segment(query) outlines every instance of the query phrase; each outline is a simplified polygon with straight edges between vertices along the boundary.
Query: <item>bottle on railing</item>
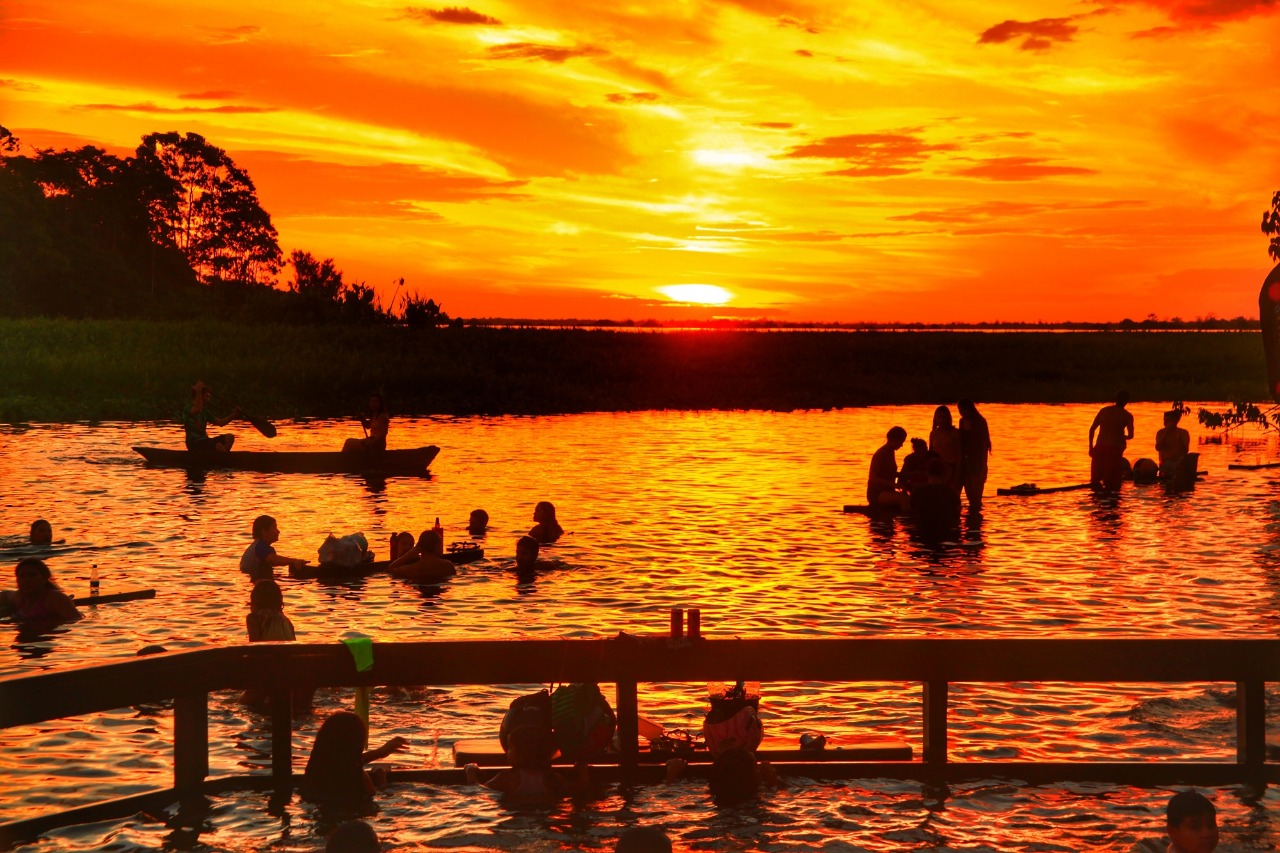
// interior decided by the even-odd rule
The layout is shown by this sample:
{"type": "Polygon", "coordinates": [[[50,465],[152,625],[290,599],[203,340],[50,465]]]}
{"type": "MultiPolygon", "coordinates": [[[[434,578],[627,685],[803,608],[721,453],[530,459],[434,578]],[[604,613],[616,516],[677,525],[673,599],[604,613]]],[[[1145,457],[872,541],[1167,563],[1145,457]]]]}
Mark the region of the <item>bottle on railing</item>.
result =
{"type": "Polygon", "coordinates": [[[100,589],[100,584],[98,567],[95,563],[92,567],[89,584],[90,589],[89,593],[91,597],[99,595],[100,589]]]}
{"type": "Polygon", "coordinates": [[[444,536],[442,527],[440,523],[439,517],[436,517],[435,522],[433,529],[433,532],[435,532],[439,538],[443,545],[444,540],[444,536]]]}

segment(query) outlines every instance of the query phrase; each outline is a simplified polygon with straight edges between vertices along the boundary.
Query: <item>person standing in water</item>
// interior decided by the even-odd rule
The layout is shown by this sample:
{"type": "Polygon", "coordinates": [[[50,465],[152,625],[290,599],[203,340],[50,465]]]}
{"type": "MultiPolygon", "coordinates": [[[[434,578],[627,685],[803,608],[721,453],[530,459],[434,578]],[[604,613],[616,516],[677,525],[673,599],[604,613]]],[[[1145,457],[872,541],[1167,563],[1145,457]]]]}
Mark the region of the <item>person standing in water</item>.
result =
{"type": "Polygon", "coordinates": [[[988,473],[988,456],[993,452],[988,423],[984,416],[980,414],[972,400],[961,399],[957,406],[961,416],[958,429],[961,449],[960,470],[960,482],[971,511],[981,511],[985,484],[988,473]]]}
{"type": "Polygon", "coordinates": [[[958,472],[961,455],[960,435],[953,423],[951,412],[947,406],[938,406],[935,411],[929,438],[929,449],[949,467],[949,481],[959,493],[958,472]]]}
{"type": "Polygon", "coordinates": [[[1128,441],[1134,437],[1134,416],[1125,409],[1129,399],[1128,391],[1121,390],[1116,394],[1114,404],[1104,407],[1097,413],[1089,431],[1089,449],[1091,460],[1091,485],[1094,489],[1119,490],[1124,474],[1124,452],[1128,441]]]}

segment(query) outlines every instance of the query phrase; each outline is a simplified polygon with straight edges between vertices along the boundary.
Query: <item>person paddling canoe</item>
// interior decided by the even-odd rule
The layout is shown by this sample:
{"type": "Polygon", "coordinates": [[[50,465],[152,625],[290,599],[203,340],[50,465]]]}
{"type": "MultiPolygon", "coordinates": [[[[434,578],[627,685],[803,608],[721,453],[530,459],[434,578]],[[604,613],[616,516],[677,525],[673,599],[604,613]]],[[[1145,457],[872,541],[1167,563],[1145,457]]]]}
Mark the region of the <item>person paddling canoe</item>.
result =
{"type": "Polygon", "coordinates": [[[225,419],[218,419],[212,416],[208,408],[212,395],[212,390],[198,379],[192,387],[193,393],[192,403],[183,412],[183,422],[186,439],[186,446],[189,451],[230,451],[235,440],[234,434],[223,434],[213,438],[208,435],[208,423],[223,427],[242,414],[237,406],[225,419]]]}
{"type": "Polygon", "coordinates": [[[362,427],[366,432],[366,437],[362,439],[347,439],[343,448],[344,452],[362,451],[380,452],[386,449],[390,418],[382,394],[370,394],[367,413],[360,418],[362,427]]]}

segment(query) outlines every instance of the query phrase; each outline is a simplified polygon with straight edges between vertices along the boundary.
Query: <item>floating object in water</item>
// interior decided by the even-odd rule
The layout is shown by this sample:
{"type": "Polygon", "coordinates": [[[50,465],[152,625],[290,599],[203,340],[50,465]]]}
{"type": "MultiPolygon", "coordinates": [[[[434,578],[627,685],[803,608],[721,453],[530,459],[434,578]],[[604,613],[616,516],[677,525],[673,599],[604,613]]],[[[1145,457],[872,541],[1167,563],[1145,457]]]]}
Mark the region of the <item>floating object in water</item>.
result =
{"type": "Polygon", "coordinates": [[[76,606],[97,606],[103,604],[115,603],[147,599],[154,599],[156,595],[156,590],[152,588],[109,594],[101,594],[80,598],[71,597],[76,606]]]}
{"type": "MultiPolygon", "coordinates": [[[[777,762],[911,761],[912,748],[902,738],[876,735],[849,735],[828,742],[824,739],[824,748],[797,748],[794,740],[788,737],[765,737],[761,745],[755,752],[760,759],[777,762]]],[[[455,766],[471,763],[484,767],[510,766],[499,738],[458,739],[453,745],[455,766]]],[[[649,749],[642,746],[637,759],[640,764],[661,764],[673,756],[671,750],[649,749]]],[[[679,752],[680,756],[693,763],[711,764],[713,757],[700,742],[695,748],[679,752]]],[[[593,758],[591,763],[601,765],[618,763],[618,754],[607,753],[602,757],[593,758]]],[[[556,757],[555,764],[572,764],[566,759],[556,757]]]]}
{"type": "Polygon", "coordinates": [[[150,465],[194,470],[233,469],[272,473],[372,473],[426,476],[428,467],[441,450],[433,445],[419,448],[388,450],[375,453],[345,453],[337,451],[195,451],[137,446],[133,447],[150,465]]]}

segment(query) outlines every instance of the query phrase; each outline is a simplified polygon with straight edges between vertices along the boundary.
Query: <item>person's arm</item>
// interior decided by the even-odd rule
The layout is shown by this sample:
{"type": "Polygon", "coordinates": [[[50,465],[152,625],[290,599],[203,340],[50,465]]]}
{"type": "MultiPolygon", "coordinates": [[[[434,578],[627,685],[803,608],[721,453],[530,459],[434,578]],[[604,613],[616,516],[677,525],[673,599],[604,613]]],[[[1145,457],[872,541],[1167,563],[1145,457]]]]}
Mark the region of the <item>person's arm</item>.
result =
{"type": "Polygon", "coordinates": [[[9,612],[16,609],[16,591],[10,590],[0,590],[0,612],[9,612]]]}
{"type": "Polygon", "coordinates": [[[417,561],[422,555],[421,549],[415,545],[415,546],[399,556],[389,564],[388,571],[399,568],[417,561]]]}
{"type": "Polygon", "coordinates": [[[1132,414],[1126,412],[1125,435],[1126,440],[1133,440],[1135,433],[1134,420],[1132,414]]]}
{"type": "Polygon", "coordinates": [[[379,747],[365,752],[362,757],[362,762],[365,764],[388,757],[394,753],[399,752],[407,751],[409,747],[409,742],[404,738],[399,736],[395,736],[379,747]]]}
{"type": "Polygon", "coordinates": [[[263,559],[263,563],[268,566],[277,567],[300,567],[306,565],[310,562],[308,559],[292,558],[273,553],[263,559]]]}
{"type": "Polygon", "coordinates": [[[209,416],[208,422],[220,427],[224,427],[225,426],[237,418],[241,413],[239,407],[233,407],[232,412],[223,419],[219,419],[209,416]]]}
{"type": "Polygon", "coordinates": [[[261,633],[259,629],[259,625],[254,613],[248,613],[245,617],[247,634],[250,642],[259,642],[261,639],[261,633]]]}
{"type": "Polygon", "coordinates": [[[1099,430],[1100,425],[1099,417],[1095,417],[1089,431],[1089,449],[1092,450],[1094,446],[1095,433],[1099,430]]]}
{"type": "Polygon", "coordinates": [[[80,620],[82,615],[75,606],[72,600],[65,594],[56,590],[50,590],[47,595],[47,601],[59,620],[65,622],[71,622],[80,620]]]}

